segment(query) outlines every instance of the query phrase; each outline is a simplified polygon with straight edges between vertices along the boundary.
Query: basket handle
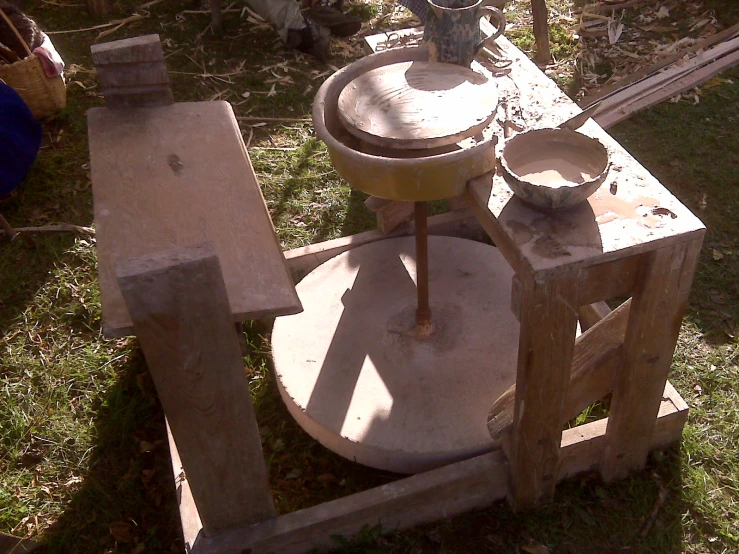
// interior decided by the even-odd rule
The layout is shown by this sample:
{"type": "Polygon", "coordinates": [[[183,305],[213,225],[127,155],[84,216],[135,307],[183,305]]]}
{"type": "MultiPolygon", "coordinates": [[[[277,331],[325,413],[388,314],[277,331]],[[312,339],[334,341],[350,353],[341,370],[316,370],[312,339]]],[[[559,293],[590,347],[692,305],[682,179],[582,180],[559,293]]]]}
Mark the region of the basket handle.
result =
{"type": "Polygon", "coordinates": [[[32,53],[27,43],[20,34],[15,26],[8,16],[7,16],[2,8],[0,8],[0,15],[5,21],[16,36],[25,49],[29,57],[32,53]]]}

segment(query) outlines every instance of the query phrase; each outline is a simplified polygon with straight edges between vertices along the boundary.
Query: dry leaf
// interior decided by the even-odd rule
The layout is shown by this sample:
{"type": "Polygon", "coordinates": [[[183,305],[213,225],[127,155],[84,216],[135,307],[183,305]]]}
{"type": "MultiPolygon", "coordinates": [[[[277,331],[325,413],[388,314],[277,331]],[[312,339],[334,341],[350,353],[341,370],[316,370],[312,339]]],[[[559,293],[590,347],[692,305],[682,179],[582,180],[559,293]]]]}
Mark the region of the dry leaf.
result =
{"type": "Polygon", "coordinates": [[[273,84],[270,90],[267,94],[267,97],[270,97],[276,95],[276,84],[273,84]]]}
{"type": "Polygon", "coordinates": [[[624,29],[624,25],[620,21],[614,20],[609,21],[608,29],[609,43],[612,45],[618,41],[622,34],[624,29]]]}
{"type": "Polygon", "coordinates": [[[241,96],[244,98],[249,98],[251,94],[250,91],[244,91],[241,96]]]}
{"type": "Polygon", "coordinates": [[[656,16],[661,19],[665,18],[670,16],[670,12],[666,5],[662,5],[658,11],[656,12],[656,16]]]}
{"type": "Polygon", "coordinates": [[[715,249],[712,249],[712,254],[713,260],[718,261],[724,259],[724,255],[719,251],[715,249]]]}

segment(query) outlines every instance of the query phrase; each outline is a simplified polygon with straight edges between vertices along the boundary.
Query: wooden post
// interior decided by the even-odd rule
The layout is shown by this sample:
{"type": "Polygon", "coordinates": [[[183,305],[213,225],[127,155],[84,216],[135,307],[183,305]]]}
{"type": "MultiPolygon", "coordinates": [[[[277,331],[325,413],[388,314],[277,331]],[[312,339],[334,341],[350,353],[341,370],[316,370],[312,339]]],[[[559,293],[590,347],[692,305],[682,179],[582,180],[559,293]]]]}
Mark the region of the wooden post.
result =
{"type": "Polygon", "coordinates": [[[91,52],[107,107],[112,109],[130,107],[141,107],[167,105],[174,102],[159,36],[154,34],[92,45],[91,52]]]}
{"type": "Polygon", "coordinates": [[[109,7],[108,0],[87,0],[88,10],[93,17],[101,17],[107,15],[110,11],[109,7]]]}
{"type": "Polygon", "coordinates": [[[536,48],[536,62],[541,65],[547,65],[551,60],[551,54],[549,42],[548,13],[545,0],[531,0],[533,23],[533,31],[535,36],[536,48]]]}
{"type": "Polygon", "coordinates": [[[221,4],[220,0],[210,0],[211,10],[211,24],[213,28],[215,33],[218,37],[222,37],[223,33],[222,15],[221,8],[221,4]]]}
{"type": "Polygon", "coordinates": [[[606,442],[600,470],[604,480],[626,478],[631,470],[641,469],[645,466],[653,431],[692,282],[702,241],[695,240],[654,251],[649,254],[633,295],[630,316],[624,343],[624,364],[616,380],[607,427],[606,442]]]}
{"type": "Polygon", "coordinates": [[[275,516],[260,439],[219,261],[212,246],[207,243],[196,246],[169,250],[119,264],[117,271],[119,284],[181,458],[205,532],[209,535],[234,526],[258,522],[275,516]]]}
{"type": "Polygon", "coordinates": [[[523,289],[521,312],[521,324],[513,426],[508,438],[509,474],[509,501],[515,510],[527,509],[552,498],[555,489],[566,400],[571,371],[577,320],[577,276],[566,274],[560,277],[546,276],[541,282],[532,274],[522,278],[523,289]]]}
{"type": "Polygon", "coordinates": [[[414,212],[414,202],[389,200],[373,196],[369,196],[364,203],[367,208],[376,214],[378,228],[384,233],[389,233],[400,225],[410,220],[414,212]]]}

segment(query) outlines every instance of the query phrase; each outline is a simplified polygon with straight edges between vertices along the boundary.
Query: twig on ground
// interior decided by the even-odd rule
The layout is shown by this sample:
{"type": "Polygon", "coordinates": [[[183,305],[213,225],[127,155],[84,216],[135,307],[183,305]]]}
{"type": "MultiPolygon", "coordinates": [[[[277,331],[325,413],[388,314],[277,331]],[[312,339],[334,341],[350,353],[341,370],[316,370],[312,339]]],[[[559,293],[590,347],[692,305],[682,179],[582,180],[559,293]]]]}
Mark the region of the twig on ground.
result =
{"type": "Polygon", "coordinates": [[[4,217],[0,213],[0,228],[10,241],[18,234],[16,230],[12,228],[4,217]]]}
{"type": "Polygon", "coordinates": [[[104,36],[113,32],[126,24],[141,20],[147,18],[149,15],[134,14],[126,18],[112,21],[107,23],[85,28],[74,29],[54,31],[46,31],[46,34],[51,35],[55,35],[77,33],[86,32],[113,27],[115,28],[100,34],[96,39],[97,40],[104,36]]]}
{"type": "Polygon", "coordinates": [[[278,117],[269,117],[247,116],[240,116],[236,118],[238,121],[251,122],[267,122],[271,123],[290,122],[303,122],[308,123],[313,120],[309,118],[300,118],[278,117]]]}
{"type": "Polygon", "coordinates": [[[15,228],[16,233],[37,232],[73,232],[81,234],[95,235],[95,229],[91,227],[86,227],[69,224],[53,224],[37,227],[27,227],[15,228]]]}
{"type": "Polygon", "coordinates": [[[658,515],[659,511],[666,501],[669,491],[658,478],[656,480],[659,490],[658,496],[650,513],[644,523],[640,532],[640,536],[643,538],[647,536],[654,524],[658,515]]]}
{"type": "Polygon", "coordinates": [[[617,10],[626,8],[635,7],[649,3],[652,0],[630,0],[628,1],[619,3],[589,4],[578,10],[574,10],[574,13],[584,13],[586,12],[591,13],[612,10],[617,10]]]}

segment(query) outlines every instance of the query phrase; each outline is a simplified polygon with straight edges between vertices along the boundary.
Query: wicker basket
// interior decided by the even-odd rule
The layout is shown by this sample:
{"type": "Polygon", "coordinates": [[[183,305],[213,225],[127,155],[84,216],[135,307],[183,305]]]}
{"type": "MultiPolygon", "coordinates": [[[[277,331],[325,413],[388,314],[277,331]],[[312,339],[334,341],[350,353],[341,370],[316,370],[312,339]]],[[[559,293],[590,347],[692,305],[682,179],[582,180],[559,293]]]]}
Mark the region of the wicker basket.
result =
{"type": "Polygon", "coordinates": [[[21,98],[25,101],[36,119],[41,119],[56,113],[66,106],[66,88],[62,75],[51,78],[47,76],[40,60],[30,49],[6,14],[0,8],[0,24],[8,25],[24,46],[27,52],[27,57],[12,64],[0,64],[0,79],[16,91],[21,98]]]}

